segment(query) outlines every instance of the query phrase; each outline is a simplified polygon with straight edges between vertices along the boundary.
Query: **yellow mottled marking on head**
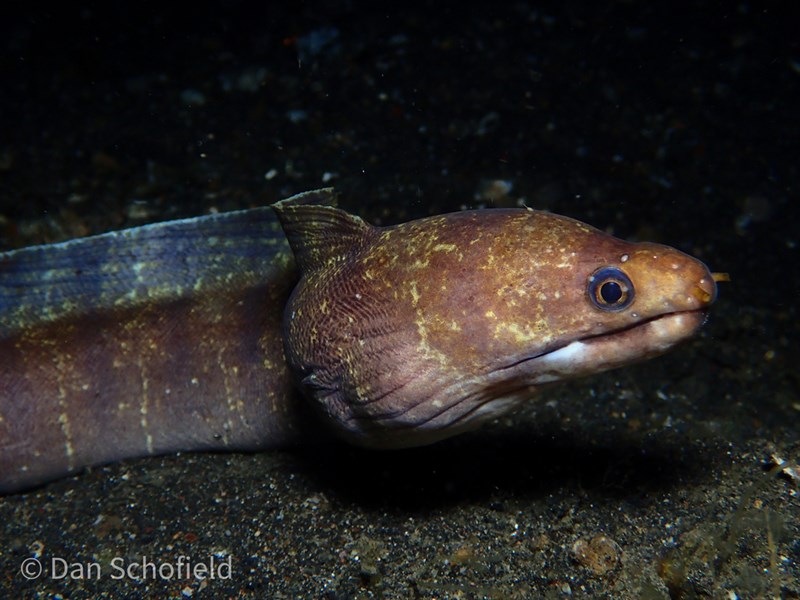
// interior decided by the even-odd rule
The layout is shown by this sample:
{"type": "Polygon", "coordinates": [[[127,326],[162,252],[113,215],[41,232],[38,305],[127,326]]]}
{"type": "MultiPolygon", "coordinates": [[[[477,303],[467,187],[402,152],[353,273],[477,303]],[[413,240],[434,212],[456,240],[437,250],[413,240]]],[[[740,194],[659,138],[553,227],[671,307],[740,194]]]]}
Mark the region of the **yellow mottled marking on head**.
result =
{"type": "Polygon", "coordinates": [[[464,257],[463,253],[459,251],[459,247],[455,244],[445,243],[438,243],[433,247],[433,251],[440,252],[448,253],[452,253],[457,252],[459,262],[463,261],[464,257]]]}
{"type": "Polygon", "coordinates": [[[363,382],[359,382],[355,388],[356,397],[359,402],[364,402],[368,400],[373,394],[373,387],[367,383],[363,382]]]}
{"type": "Polygon", "coordinates": [[[412,295],[412,305],[415,306],[417,305],[420,298],[420,295],[417,288],[418,284],[416,280],[412,280],[414,281],[409,282],[411,297],[412,295]]]}
{"type": "Polygon", "coordinates": [[[499,322],[495,328],[495,338],[504,337],[509,334],[514,338],[515,343],[522,345],[526,345],[534,343],[538,344],[547,343],[552,336],[547,333],[547,325],[545,321],[541,320],[535,323],[533,327],[513,322],[499,322]]]}
{"type": "Polygon", "coordinates": [[[490,310],[485,313],[485,316],[488,318],[496,319],[497,317],[495,313],[491,310],[490,310]]]}
{"type": "Polygon", "coordinates": [[[567,268],[572,268],[574,265],[575,252],[568,252],[563,248],[560,249],[561,254],[560,261],[554,267],[562,269],[567,268]]]}
{"type": "Polygon", "coordinates": [[[412,265],[411,266],[412,269],[422,269],[428,267],[430,261],[428,257],[424,260],[416,259],[412,265]]]}
{"type": "Polygon", "coordinates": [[[424,357],[435,360],[442,366],[447,366],[449,362],[446,355],[431,345],[428,338],[427,320],[421,309],[416,310],[417,317],[415,322],[420,340],[417,347],[419,354],[424,357]]]}

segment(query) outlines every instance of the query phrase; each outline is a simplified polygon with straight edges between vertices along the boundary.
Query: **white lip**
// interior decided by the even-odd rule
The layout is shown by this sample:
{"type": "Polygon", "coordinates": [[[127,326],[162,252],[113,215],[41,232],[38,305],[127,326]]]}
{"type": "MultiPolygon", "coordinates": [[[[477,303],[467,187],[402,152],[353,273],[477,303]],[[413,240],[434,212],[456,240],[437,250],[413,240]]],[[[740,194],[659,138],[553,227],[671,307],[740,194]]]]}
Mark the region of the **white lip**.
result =
{"type": "Polygon", "coordinates": [[[526,380],[533,384],[549,383],[592,374],[620,367],[660,355],[693,335],[705,320],[705,311],[694,310],[665,314],[625,329],[576,340],[547,353],[524,360],[512,367],[526,380]]]}

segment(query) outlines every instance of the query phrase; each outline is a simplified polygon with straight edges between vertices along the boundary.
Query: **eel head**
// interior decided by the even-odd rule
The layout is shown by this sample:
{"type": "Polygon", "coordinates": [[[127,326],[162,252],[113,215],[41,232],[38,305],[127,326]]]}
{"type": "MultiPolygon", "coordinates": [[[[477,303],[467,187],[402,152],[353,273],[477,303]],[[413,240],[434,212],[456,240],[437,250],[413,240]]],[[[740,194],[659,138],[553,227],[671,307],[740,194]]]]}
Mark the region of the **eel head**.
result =
{"type": "Polygon", "coordinates": [[[373,447],[399,447],[426,444],[470,428],[530,399],[543,385],[604,371],[659,355],[694,334],[704,322],[706,311],[716,298],[716,276],[703,263],[675,249],[658,244],[625,242],[573,219],[527,209],[492,209],[441,215],[386,228],[376,228],[334,206],[334,193],[328,189],[300,194],[275,205],[302,274],[287,306],[284,318],[285,350],[295,381],[337,431],[351,442],[373,447]]]}

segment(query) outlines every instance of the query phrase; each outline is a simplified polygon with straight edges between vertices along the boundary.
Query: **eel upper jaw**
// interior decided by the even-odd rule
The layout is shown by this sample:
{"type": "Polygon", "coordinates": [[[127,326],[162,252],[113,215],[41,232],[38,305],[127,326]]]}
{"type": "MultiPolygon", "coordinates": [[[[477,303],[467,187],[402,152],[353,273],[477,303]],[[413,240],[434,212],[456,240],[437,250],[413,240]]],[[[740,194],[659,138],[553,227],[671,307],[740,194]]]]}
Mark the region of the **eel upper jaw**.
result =
{"type": "Polygon", "coordinates": [[[598,334],[575,338],[500,367],[497,372],[513,371],[532,385],[554,382],[601,372],[657,356],[692,336],[705,322],[708,308],[664,313],[622,328],[598,334]]]}

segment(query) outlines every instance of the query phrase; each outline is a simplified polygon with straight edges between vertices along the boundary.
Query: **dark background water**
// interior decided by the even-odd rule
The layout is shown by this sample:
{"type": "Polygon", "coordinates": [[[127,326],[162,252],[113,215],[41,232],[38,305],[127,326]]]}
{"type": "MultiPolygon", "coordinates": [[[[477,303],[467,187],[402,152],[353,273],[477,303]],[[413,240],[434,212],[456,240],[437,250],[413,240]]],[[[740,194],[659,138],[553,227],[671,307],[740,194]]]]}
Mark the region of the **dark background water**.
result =
{"type": "Polygon", "coordinates": [[[799,460],[800,398],[798,394],[798,170],[800,151],[800,45],[797,41],[798,10],[789,3],[701,2],[686,4],[629,1],[597,3],[417,3],[388,8],[381,3],[222,3],[181,7],[149,2],[2,8],[0,60],[0,250],[151,222],[269,203],[302,190],[334,184],[346,208],[378,224],[467,207],[527,205],[573,216],[626,238],[667,242],[732,275],[701,338],[666,359],[555,391],[551,404],[516,422],[433,449],[386,458],[339,450],[322,459],[301,453],[259,457],[183,457],[111,467],[26,495],[0,500],[7,525],[0,537],[1,587],[51,593],[80,589],[179,594],[184,585],[201,594],[198,582],[23,582],[15,569],[37,541],[78,561],[98,554],[160,552],[177,538],[194,557],[221,546],[237,558],[237,581],[213,584],[205,594],[370,596],[519,597],[576,593],[682,598],[729,593],[798,597],[797,480],[764,475],[774,456],[799,460]],[[572,544],[600,532],[616,540],[622,565],[601,576],[575,557],[572,544]],[[224,497],[225,514],[201,512],[224,497]]]}

